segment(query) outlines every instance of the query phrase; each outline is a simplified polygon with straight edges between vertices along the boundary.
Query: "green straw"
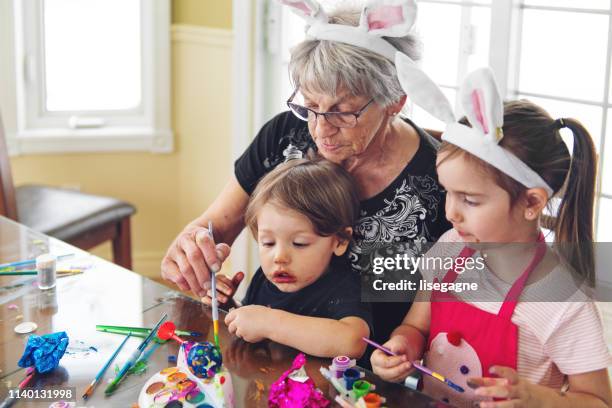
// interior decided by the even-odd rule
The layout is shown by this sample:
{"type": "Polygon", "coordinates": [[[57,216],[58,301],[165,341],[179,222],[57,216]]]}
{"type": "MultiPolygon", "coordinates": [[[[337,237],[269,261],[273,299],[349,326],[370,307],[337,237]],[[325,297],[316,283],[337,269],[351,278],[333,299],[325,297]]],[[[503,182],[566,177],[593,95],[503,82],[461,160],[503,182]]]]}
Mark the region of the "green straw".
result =
{"type": "MultiPolygon", "coordinates": [[[[131,332],[133,336],[140,337],[145,337],[151,332],[152,328],[134,327],[123,326],[103,325],[96,325],[96,331],[120,334],[125,334],[131,332]],[[144,334],[144,336],[139,336],[139,334],[144,334]]],[[[180,336],[201,337],[202,333],[197,332],[193,331],[181,330],[176,330],[175,333],[180,336]]]]}

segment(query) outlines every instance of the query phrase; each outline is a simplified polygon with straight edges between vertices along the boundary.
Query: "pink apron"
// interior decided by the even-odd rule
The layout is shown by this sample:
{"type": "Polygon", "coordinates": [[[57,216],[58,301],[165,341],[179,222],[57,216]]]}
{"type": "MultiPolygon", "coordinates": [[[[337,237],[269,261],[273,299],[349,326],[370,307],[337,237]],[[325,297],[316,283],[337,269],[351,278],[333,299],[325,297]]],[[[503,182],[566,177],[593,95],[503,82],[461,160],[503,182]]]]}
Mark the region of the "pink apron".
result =
{"type": "MultiPolygon", "coordinates": [[[[427,367],[445,376],[465,389],[465,393],[459,393],[447,386],[427,376],[423,378],[425,392],[440,400],[462,407],[470,407],[485,398],[474,395],[474,390],[467,386],[467,378],[491,376],[489,369],[495,365],[517,368],[518,342],[518,328],[511,320],[514,311],[529,275],[541,261],[546,251],[546,246],[541,235],[533,259],[518,279],[514,282],[497,314],[493,314],[461,301],[449,293],[433,291],[431,299],[431,319],[430,332],[425,360],[427,367]]],[[[453,283],[458,276],[454,265],[443,278],[443,282],[453,283]]],[[[458,256],[466,258],[471,257],[476,250],[465,247],[458,256]]]]}

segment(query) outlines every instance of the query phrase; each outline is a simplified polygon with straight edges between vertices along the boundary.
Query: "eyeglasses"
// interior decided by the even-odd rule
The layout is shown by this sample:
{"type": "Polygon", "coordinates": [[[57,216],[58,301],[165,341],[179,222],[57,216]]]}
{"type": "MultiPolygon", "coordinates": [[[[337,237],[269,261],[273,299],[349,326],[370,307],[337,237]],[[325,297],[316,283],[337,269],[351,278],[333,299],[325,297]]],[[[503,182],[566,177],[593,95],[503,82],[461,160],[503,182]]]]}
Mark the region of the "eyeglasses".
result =
{"type": "Polygon", "coordinates": [[[299,89],[296,89],[287,101],[287,105],[292,112],[300,119],[306,121],[313,119],[318,120],[319,115],[324,117],[330,125],[340,128],[352,128],[356,126],[358,122],[358,118],[362,115],[374,100],[373,98],[357,111],[353,112],[318,112],[314,110],[292,102],[299,89]]]}

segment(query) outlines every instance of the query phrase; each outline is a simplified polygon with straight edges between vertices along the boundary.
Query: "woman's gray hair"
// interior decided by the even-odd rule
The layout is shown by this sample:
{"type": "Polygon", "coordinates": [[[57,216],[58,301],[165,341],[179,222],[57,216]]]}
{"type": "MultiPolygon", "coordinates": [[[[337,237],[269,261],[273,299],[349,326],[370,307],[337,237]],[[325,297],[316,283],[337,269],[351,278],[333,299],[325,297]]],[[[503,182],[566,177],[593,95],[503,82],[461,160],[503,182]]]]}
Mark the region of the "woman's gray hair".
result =
{"type": "MultiPolygon", "coordinates": [[[[291,49],[291,58],[289,64],[290,77],[294,87],[317,93],[330,94],[334,97],[339,88],[345,88],[353,95],[374,98],[375,102],[384,107],[398,101],[405,93],[402,89],[397,76],[395,65],[381,55],[369,50],[340,42],[323,40],[305,40],[291,49]]],[[[411,33],[406,36],[396,38],[382,37],[401,52],[406,54],[415,61],[419,60],[421,56],[421,43],[417,36],[411,33]]],[[[330,13],[329,23],[357,26],[359,22],[360,11],[343,9],[330,13]]]]}

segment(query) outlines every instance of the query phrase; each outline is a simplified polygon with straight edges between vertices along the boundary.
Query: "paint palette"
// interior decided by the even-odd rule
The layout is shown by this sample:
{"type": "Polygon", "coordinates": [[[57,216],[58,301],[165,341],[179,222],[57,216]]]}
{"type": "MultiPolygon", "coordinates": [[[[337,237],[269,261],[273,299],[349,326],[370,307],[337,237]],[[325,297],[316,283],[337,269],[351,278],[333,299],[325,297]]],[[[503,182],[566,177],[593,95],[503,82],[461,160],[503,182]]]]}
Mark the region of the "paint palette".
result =
{"type": "Polygon", "coordinates": [[[234,408],[234,396],[231,377],[228,371],[222,366],[221,353],[211,344],[206,342],[202,343],[184,342],[180,348],[176,367],[169,367],[162,370],[150,378],[145,384],[140,393],[138,401],[140,408],[234,408]]]}

